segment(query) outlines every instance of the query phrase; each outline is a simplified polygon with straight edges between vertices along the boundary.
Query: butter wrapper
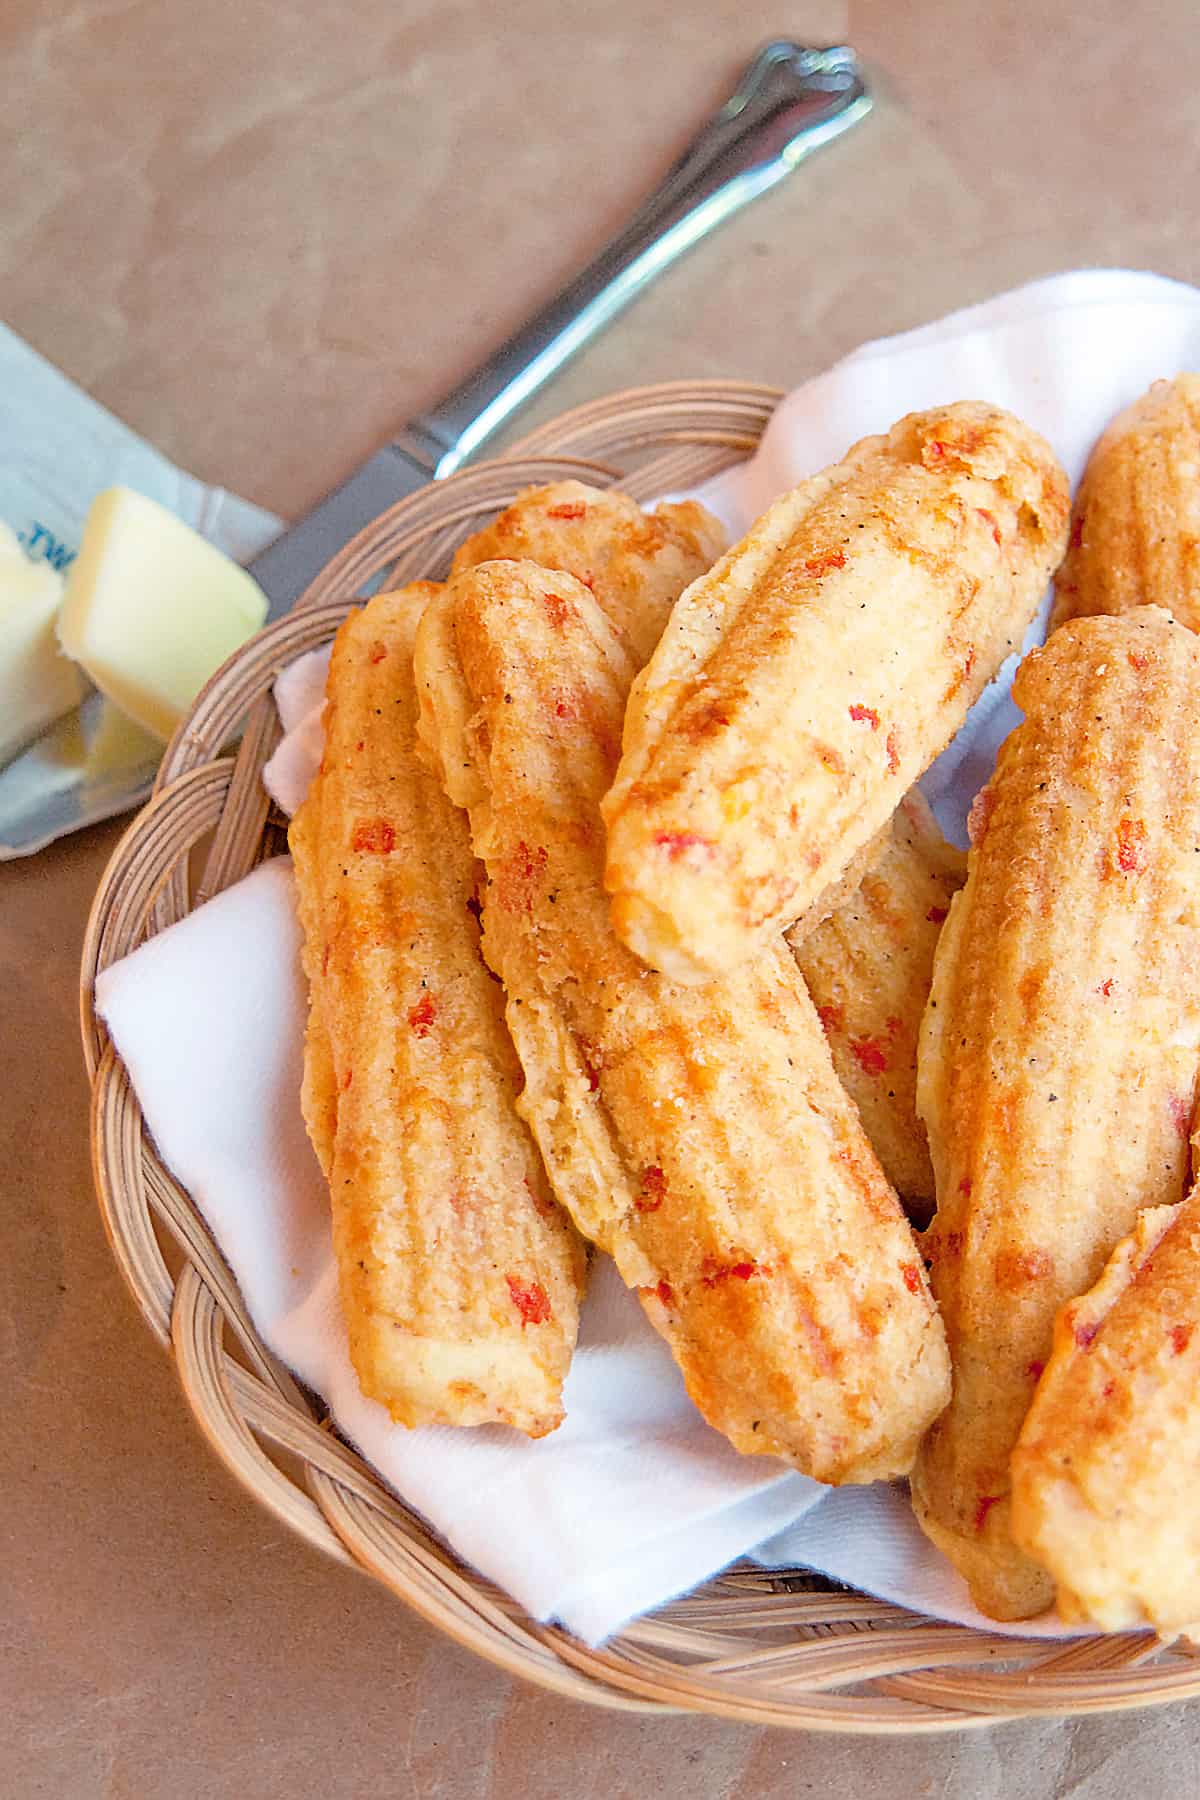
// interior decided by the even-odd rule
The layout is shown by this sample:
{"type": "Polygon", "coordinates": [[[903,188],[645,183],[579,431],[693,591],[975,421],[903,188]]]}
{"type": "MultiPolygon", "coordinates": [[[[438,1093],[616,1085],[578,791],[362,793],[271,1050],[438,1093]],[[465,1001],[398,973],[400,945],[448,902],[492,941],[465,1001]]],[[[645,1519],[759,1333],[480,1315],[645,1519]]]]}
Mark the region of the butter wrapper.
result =
{"type": "MultiPolygon", "coordinates": [[[[0,323],[0,518],[15,531],[26,555],[66,574],[78,550],[84,521],[94,496],[114,484],[129,486],[163,504],[239,564],[248,561],[274,539],[283,524],[274,515],[217,487],[209,487],[170,462],[0,323]]],[[[138,806],[149,792],[162,747],[94,692],[82,704],[0,770],[0,860],[31,854],[64,834],[138,806]]]]}

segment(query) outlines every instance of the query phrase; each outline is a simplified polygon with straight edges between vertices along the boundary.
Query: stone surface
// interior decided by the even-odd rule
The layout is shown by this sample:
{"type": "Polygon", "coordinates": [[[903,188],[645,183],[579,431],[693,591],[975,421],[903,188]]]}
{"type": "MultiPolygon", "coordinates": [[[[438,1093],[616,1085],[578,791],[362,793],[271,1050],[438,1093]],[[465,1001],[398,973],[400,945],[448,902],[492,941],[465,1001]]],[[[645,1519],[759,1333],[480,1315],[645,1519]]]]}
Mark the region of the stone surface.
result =
{"type": "MultiPolygon", "coordinates": [[[[7,0],[0,19],[6,217],[0,237],[0,304],[7,322],[186,468],[294,515],[517,323],[617,226],[757,44],[783,29],[815,42],[849,38],[874,64],[882,96],[874,119],[695,252],[571,368],[521,421],[519,429],[605,390],[657,378],[728,374],[789,385],[854,345],[1045,272],[1102,261],[1200,280],[1194,20],[1186,1],[1067,0],[1054,14],[1009,0],[913,0],[913,4],[696,0],[670,17],[624,0],[584,12],[541,0],[362,0],[352,9],[319,0],[7,0]]],[[[0,1542],[1,1793],[112,1800],[391,1794],[474,1800],[694,1795],[709,1800],[808,1794],[1095,1800],[1200,1789],[1200,1708],[1006,1725],[949,1738],[882,1741],[802,1737],[694,1718],[628,1719],[569,1704],[513,1682],[443,1640],[385,1593],[292,1540],[224,1475],[191,1424],[168,1362],[138,1319],[109,1254],[92,1194],[77,1020],[77,965],[87,906],[118,829],[106,826],[0,872],[0,1219],[0,1368],[7,1405],[0,1542]]]]}

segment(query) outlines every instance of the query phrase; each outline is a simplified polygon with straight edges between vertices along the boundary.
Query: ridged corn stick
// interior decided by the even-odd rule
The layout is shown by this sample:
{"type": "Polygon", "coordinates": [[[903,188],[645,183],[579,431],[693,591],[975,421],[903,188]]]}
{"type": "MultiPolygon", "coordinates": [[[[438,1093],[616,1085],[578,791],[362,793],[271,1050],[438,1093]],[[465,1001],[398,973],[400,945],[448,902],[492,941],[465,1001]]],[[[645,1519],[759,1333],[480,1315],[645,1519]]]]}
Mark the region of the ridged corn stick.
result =
{"type": "Polygon", "coordinates": [[[939,1203],[926,1243],[955,1368],[953,1401],[922,1448],[911,1486],[918,1519],[969,1580],[977,1604],[997,1618],[1028,1616],[1050,1603],[1053,1584],[1011,1539],[1009,1458],[1049,1352],[1056,1308],[1088,1287],[1141,1209],[1182,1198],[1200,1051],[1200,642],[1159,609],[1140,609],[1122,617],[1073,621],[1021,664],[1012,693],[1026,717],[1002,747],[994,775],[977,803],[967,885],[954,900],[939,943],[919,1051],[918,1107],[928,1129],[939,1203]]]}
{"type": "Polygon", "coordinates": [[[474,908],[477,871],[464,821],[416,754],[412,648],[417,619],[434,590],[428,583],[376,598],[345,622],[335,643],[328,683],[324,763],[290,828],[313,1007],[306,1052],[305,1107],[311,1135],[330,1178],[335,1252],[353,1363],[362,1389],[404,1425],[507,1423],[535,1437],[553,1429],[562,1417],[561,1389],[576,1335],[583,1257],[580,1240],[550,1195],[535,1146],[514,1109],[521,1073],[503,1022],[502,998],[481,957],[474,908]]]}
{"type": "Polygon", "coordinates": [[[1150,1625],[1168,1635],[1200,1621],[1200,1237],[1200,1191],[1194,1188],[1185,1203],[1141,1212],[1131,1235],[1120,1242],[1095,1288],[1062,1309],[1055,1322],[1053,1347],[1012,1458],[1012,1521],[1015,1540],[1054,1576],[1060,1615],[1112,1632],[1150,1625]]]}
{"type": "Polygon", "coordinates": [[[527,1078],[521,1101],[559,1196],[586,1235],[610,1253],[672,1349],[699,1410],[742,1451],[778,1455],[825,1481],[864,1481],[907,1470],[922,1432],[948,1397],[944,1340],[913,1237],[834,1072],[820,1025],[791,955],[780,940],[732,980],[687,990],[649,972],[614,938],[602,885],[603,836],[597,806],[613,770],[633,663],[587,589],[568,575],[497,561],[455,578],[423,620],[416,648],[422,731],[453,798],[469,810],[476,853],[485,861],[484,951],[506,986],[508,1020],[527,1078]]]}
{"type": "Polygon", "coordinates": [[[862,440],[842,462],[777,501],[739,544],[686,591],[630,697],[620,767],[602,808],[609,833],[606,876],[617,934],[648,963],[680,981],[699,982],[728,970],[805,913],[891,815],[904,794],[957,730],[971,704],[1020,640],[1066,543],[1067,479],[1044,441],[1012,416],[981,404],[964,403],[905,417],[886,436],[862,440]]]}

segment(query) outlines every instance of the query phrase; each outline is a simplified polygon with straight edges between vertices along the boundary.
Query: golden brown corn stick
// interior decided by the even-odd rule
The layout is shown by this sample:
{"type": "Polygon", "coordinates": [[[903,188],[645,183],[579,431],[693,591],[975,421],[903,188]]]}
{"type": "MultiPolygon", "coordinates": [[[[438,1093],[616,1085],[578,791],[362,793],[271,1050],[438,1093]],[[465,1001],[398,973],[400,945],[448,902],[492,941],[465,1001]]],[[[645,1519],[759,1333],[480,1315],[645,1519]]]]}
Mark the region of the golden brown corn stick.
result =
{"type": "Polygon", "coordinates": [[[1027,1617],[1052,1599],[1050,1579],[1012,1543],[1009,1515],[1009,1458],[1050,1348],[1054,1311],[1089,1285],[1140,1209],[1182,1198],[1200,1048],[1200,642],[1159,609],[1139,609],[1121,618],[1072,621],[1022,662],[1012,692],[1026,719],[1004,744],[992,779],[976,804],[967,885],[954,900],[941,936],[919,1050],[918,1109],[927,1123],[939,1206],[926,1240],[954,1366],[954,1398],[923,1447],[912,1481],[917,1518],[970,1581],[977,1604],[995,1617],[1027,1617]]]}
{"type": "Polygon", "coordinates": [[[794,954],[827,1035],[836,1071],[854,1102],[886,1176],[923,1224],[933,1203],[934,1183],[925,1130],[915,1111],[917,1045],[922,1014],[929,995],[935,948],[952,899],[965,878],[965,856],[945,842],[920,791],[915,788],[901,803],[889,826],[879,859],[855,892],[823,923],[794,945],[794,954]]]}
{"type": "Polygon", "coordinates": [[[475,847],[487,866],[483,949],[507,988],[508,1020],[527,1078],[520,1105],[537,1138],[557,1193],[585,1234],[610,1253],[672,1349],[699,1410],[742,1451],[778,1455],[825,1481],[866,1480],[906,1470],[923,1429],[946,1401],[948,1374],[943,1337],[912,1235],[835,1074],[816,1014],[786,947],[779,941],[731,981],[683,990],[645,970],[613,936],[602,884],[603,838],[597,806],[615,763],[632,662],[587,589],[566,574],[498,561],[457,577],[423,620],[416,647],[422,730],[453,797],[470,810],[475,847]]]}
{"type": "Polygon", "coordinates": [[[1069,550],[1055,579],[1056,601],[1052,621],[1054,627],[1073,616],[1123,613],[1140,604],[1162,605],[1191,630],[1200,631],[1200,374],[1183,374],[1170,381],[1160,381],[1109,424],[1092,452],[1073,505],[1069,550]]]}
{"type": "Polygon", "coordinates": [[[1042,439],[1010,415],[980,404],[964,403],[904,418],[885,437],[865,439],[844,460],[775,503],[742,541],[681,596],[657,649],[630,694],[620,766],[603,810],[608,829],[607,882],[618,935],[648,963],[680,981],[700,981],[727,970],[802,915],[888,819],[905,792],[955,733],[971,704],[1019,642],[1066,542],[1067,479],[1042,439]]]}
{"type": "Polygon", "coordinates": [[[335,1252],[353,1363],[362,1389],[404,1425],[507,1423],[535,1437],[553,1429],[562,1417],[561,1389],[576,1335],[583,1247],[549,1192],[535,1147],[514,1109],[520,1070],[504,1025],[502,996],[481,958],[475,913],[476,869],[464,820],[416,755],[412,642],[420,612],[435,588],[420,584],[377,598],[346,621],[336,639],[328,683],[324,763],[290,829],[312,1002],[305,1083],[306,1116],[319,1156],[330,1172],[335,1252]]]}
{"type": "Polygon", "coordinates": [[[1054,1576],[1061,1616],[1114,1631],[1149,1625],[1171,1634],[1200,1620],[1200,1200],[1195,1187],[1184,1203],[1141,1212],[1131,1236],[1121,1241],[1095,1288],[1059,1311],[1051,1354],[1012,1457],[1012,1522],[1015,1539],[1054,1576]]]}
{"type": "Polygon", "coordinates": [[[648,658],[657,643],[675,600],[688,584],[706,571],[726,548],[727,536],[722,525],[697,502],[663,503],[648,513],[622,492],[594,488],[572,479],[526,490],[488,526],[472,535],[457,551],[452,566],[454,574],[493,559],[519,559],[567,571],[588,586],[608,618],[624,636],[639,668],[648,658]]]}

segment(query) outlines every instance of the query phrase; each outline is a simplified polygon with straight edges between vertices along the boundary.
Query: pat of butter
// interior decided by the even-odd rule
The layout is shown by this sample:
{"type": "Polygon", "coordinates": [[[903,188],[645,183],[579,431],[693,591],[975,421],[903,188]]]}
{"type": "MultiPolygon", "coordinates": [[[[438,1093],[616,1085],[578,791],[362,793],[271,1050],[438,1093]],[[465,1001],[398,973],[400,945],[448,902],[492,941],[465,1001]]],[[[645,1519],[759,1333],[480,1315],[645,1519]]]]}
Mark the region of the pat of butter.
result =
{"type": "Polygon", "coordinates": [[[55,635],[55,623],[62,597],[62,577],[46,562],[33,563],[25,557],[15,533],[0,523],[0,766],[63,715],[78,705],[88,688],[79,670],[61,654],[55,635]]]}
{"type": "Polygon", "coordinates": [[[78,554],[70,570],[59,620],[59,638],[64,649],[81,664],[101,691],[143,728],[165,742],[207,679],[236,648],[264,624],[267,598],[249,575],[168,510],[133,490],[116,486],[98,495],[89,510],[78,554]]]}

